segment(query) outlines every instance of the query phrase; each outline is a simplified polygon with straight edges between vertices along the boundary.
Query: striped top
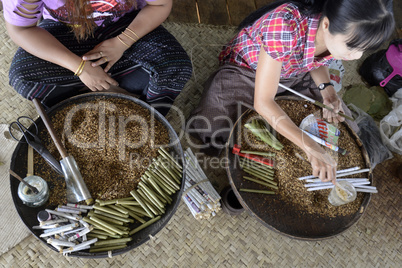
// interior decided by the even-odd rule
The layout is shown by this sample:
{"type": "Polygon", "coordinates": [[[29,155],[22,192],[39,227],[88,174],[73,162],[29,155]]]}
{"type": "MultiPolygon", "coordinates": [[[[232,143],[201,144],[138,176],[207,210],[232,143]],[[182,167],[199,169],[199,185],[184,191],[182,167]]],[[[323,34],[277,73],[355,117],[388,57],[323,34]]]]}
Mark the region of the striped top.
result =
{"type": "MultiPolygon", "coordinates": [[[[39,0],[35,1],[21,0],[2,0],[5,20],[10,24],[23,27],[35,24],[43,15],[43,19],[50,19],[66,23],[69,23],[67,14],[68,10],[67,3],[72,3],[65,0],[39,0]],[[26,9],[23,5],[30,5],[31,10],[26,9]],[[29,14],[29,16],[20,16],[22,14],[29,14]]],[[[102,24],[106,24],[117,21],[120,18],[126,13],[130,12],[135,8],[130,8],[124,5],[125,0],[89,0],[90,5],[92,6],[93,12],[91,15],[98,26],[102,26],[102,24]]],[[[141,9],[148,3],[156,0],[137,0],[137,9],[141,9]]]]}
{"type": "Polygon", "coordinates": [[[319,23],[320,16],[312,17],[308,17],[300,13],[297,7],[293,4],[283,4],[263,16],[250,26],[243,29],[232,39],[219,55],[220,64],[230,63],[250,68],[256,70],[257,68],[258,58],[261,46],[274,59],[283,62],[281,73],[281,78],[288,78],[316,69],[321,66],[328,66],[333,59],[332,55],[321,58],[315,58],[314,55],[316,49],[314,42],[319,23]]]}

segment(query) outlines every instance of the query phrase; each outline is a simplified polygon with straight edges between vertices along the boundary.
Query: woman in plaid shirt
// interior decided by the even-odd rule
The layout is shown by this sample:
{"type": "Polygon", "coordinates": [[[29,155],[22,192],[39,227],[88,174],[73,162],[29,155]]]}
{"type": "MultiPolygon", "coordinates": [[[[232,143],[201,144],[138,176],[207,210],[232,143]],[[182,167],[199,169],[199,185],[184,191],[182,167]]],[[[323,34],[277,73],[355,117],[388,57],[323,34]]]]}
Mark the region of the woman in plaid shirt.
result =
{"type": "MultiPolygon", "coordinates": [[[[339,98],[330,82],[328,66],[333,59],[348,60],[360,59],[364,51],[378,49],[384,41],[390,37],[394,28],[394,20],[392,10],[392,0],[357,0],[287,1],[279,0],[256,11],[246,18],[239,27],[239,32],[224,48],[219,57],[221,67],[207,81],[200,104],[193,112],[189,121],[190,133],[195,133],[204,143],[204,148],[222,149],[235,120],[241,115],[240,103],[251,106],[277,131],[297,145],[306,153],[313,169],[313,174],[322,180],[335,182],[336,162],[315,142],[308,137],[302,136],[302,132],[291,120],[275,101],[275,95],[284,94],[284,90],[278,87],[278,82],[296,90],[333,108],[335,112],[351,113],[339,98]]],[[[337,123],[345,119],[325,109],[322,116],[329,122],[337,123]]],[[[357,127],[353,122],[347,122],[357,127]]]]}

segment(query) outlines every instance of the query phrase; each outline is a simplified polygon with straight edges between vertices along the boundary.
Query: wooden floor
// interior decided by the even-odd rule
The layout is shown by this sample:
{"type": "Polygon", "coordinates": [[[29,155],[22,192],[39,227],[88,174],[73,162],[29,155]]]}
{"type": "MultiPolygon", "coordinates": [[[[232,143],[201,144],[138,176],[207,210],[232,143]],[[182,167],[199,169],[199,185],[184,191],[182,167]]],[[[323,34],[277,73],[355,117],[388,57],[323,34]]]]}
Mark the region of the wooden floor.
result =
{"type": "MultiPolygon", "coordinates": [[[[194,23],[210,24],[215,25],[227,25],[236,26],[248,15],[253,11],[265,5],[275,1],[276,0],[173,0],[173,6],[172,11],[168,19],[171,22],[194,23]]],[[[396,30],[402,31],[402,0],[393,0],[394,12],[396,23],[396,30]]]]}
{"type": "Polygon", "coordinates": [[[192,23],[197,23],[217,25],[228,25],[237,26],[248,14],[262,6],[275,1],[273,0],[173,0],[173,6],[172,11],[167,21],[175,22],[192,23]]]}

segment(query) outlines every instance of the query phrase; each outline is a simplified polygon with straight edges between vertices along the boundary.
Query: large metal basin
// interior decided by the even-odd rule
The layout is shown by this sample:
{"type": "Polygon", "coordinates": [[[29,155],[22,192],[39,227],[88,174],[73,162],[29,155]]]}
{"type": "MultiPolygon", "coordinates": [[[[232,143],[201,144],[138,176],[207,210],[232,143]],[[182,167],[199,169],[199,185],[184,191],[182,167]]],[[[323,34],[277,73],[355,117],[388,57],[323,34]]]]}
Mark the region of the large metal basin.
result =
{"type": "MultiPolygon", "coordinates": [[[[89,93],[70,98],[58,104],[47,111],[50,118],[58,111],[64,107],[72,103],[77,104],[92,101],[101,98],[119,98],[129,100],[149,110],[155,117],[159,121],[165,126],[169,133],[170,139],[170,151],[180,162],[183,167],[183,179],[185,175],[185,166],[182,161],[184,161],[183,151],[177,135],[173,128],[165,118],[151,106],[144,102],[134,97],[117,93],[89,93]]],[[[172,203],[166,207],[166,212],[162,215],[161,219],[153,224],[137,233],[132,236],[133,240],[128,243],[128,247],[118,250],[113,250],[112,255],[118,255],[129,251],[136,248],[150,239],[150,236],[156,235],[168,222],[175,212],[179,204],[184,185],[182,182],[180,191],[176,192],[172,197],[172,203]]],[[[10,184],[12,197],[17,211],[22,221],[32,233],[35,236],[42,242],[53,250],[55,249],[45,242],[45,240],[39,237],[42,231],[32,229],[32,226],[38,225],[37,213],[47,207],[32,208],[25,206],[19,198],[17,192],[19,181],[10,177],[10,184]]],[[[14,151],[11,162],[10,168],[18,174],[27,174],[27,153],[28,149],[26,143],[19,143],[14,151]]],[[[73,252],[70,256],[89,258],[98,258],[109,257],[108,252],[96,253],[89,253],[87,249],[86,251],[73,252]]],[[[40,133],[45,127],[43,122],[40,118],[36,120],[40,133]]],[[[137,222],[133,227],[140,225],[137,222]]],[[[59,180],[64,180],[61,176],[59,180]]]]}
{"type": "MultiPolygon", "coordinates": [[[[233,148],[233,144],[241,144],[242,132],[241,128],[243,120],[252,110],[246,110],[239,118],[233,128],[230,135],[229,141],[226,145],[225,155],[228,160],[228,164],[226,168],[230,184],[236,196],[243,207],[253,216],[265,226],[272,230],[289,237],[304,240],[320,240],[332,237],[342,233],[358,221],[368,206],[372,194],[365,193],[363,199],[360,209],[353,214],[347,216],[327,217],[316,214],[303,213],[294,208],[291,204],[285,202],[275,195],[251,194],[237,191],[240,188],[255,188],[256,183],[245,181],[242,177],[247,174],[241,168],[239,164],[239,157],[232,153],[233,148]]],[[[345,124],[347,131],[353,136],[361,150],[362,155],[365,162],[365,168],[370,168],[370,164],[368,155],[359,138],[349,126],[345,124]]],[[[288,97],[282,97],[278,99],[284,99],[299,100],[298,98],[288,97]]],[[[372,172],[369,172],[369,178],[373,183],[372,172]]]]}

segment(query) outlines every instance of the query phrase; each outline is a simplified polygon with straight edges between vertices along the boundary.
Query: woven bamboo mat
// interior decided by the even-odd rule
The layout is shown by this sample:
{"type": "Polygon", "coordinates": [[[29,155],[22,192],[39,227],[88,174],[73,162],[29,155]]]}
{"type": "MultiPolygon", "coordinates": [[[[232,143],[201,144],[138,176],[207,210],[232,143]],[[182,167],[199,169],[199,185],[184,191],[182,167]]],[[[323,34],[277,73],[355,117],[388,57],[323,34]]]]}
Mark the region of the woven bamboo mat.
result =
{"type": "Polygon", "coordinates": [[[3,14],[1,12],[0,23],[0,63],[0,110],[1,112],[0,123],[9,123],[14,120],[20,115],[34,116],[36,114],[35,109],[32,103],[28,101],[16,93],[9,84],[8,75],[8,71],[13,57],[17,48],[17,46],[11,41],[6,32],[3,14]]]}
{"type": "MultiPolygon", "coordinates": [[[[98,267],[254,267],[399,267],[402,262],[401,253],[401,215],[400,211],[402,190],[400,180],[395,177],[395,169],[396,159],[391,159],[376,168],[374,172],[380,194],[374,195],[370,204],[360,221],[344,233],[333,238],[316,242],[310,242],[291,239],[263,227],[257,220],[246,213],[233,217],[220,213],[209,221],[196,221],[191,215],[184,203],[180,204],[178,210],[164,229],[146,243],[130,252],[107,259],[81,259],[64,257],[55,252],[50,250],[33,236],[28,237],[11,250],[0,257],[0,264],[4,267],[98,267]]],[[[214,179],[212,172],[210,176],[214,179]]]]}
{"type": "MultiPolygon", "coordinates": [[[[380,193],[373,195],[371,202],[362,218],[344,233],[333,238],[316,242],[303,241],[291,239],[266,228],[245,212],[238,216],[229,216],[221,212],[210,220],[198,221],[193,218],[184,203],[180,204],[177,211],[165,228],[146,243],[127,253],[106,259],[84,259],[64,257],[49,249],[34,237],[30,236],[5,253],[0,256],[0,267],[177,267],[328,267],[399,267],[402,262],[401,253],[401,215],[400,211],[402,191],[401,182],[396,176],[396,167],[402,163],[401,157],[396,157],[377,166],[374,172],[376,184],[380,193]]],[[[203,25],[195,25],[167,23],[166,28],[176,36],[193,60],[194,75],[174,104],[181,109],[180,113],[169,112],[167,118],[179,133],[185,126],[181,125],[180,116],[186,118],[198,102],[202,91],[202,84],[217,65],[217,56],[221,46],[232,36],[234,28],[203,25]]],[[[7,85],[7,70],[15,47],[0,30],[1,55],[0,74],[1,91],[0,108],[2,112],[1,122],[6,123],[20,115],[32,112],[31,104],[20,97],[7,85]],[[14,98],[18,101],[4,101],[14,98]]],[[[207,168],[206,173],[213,184],[219,191],[229,183],[224,170],[207,168]]],[[[351,77],[356,66],[348,65],[346,81],[359,81],[357,76],[351,77]]],[[[183,137],[181,141],[184,148],[190,145],[190,140],[183,137]]],[[[8,230],[3,228],[2,233],[8,230]]],[[[5,237],[0,234],[0,239],[5,237]]]]}
{"type": "MultiPolygon", "coordinates": [[[[0,245],[0,255],[12,248],[22,240],[31,234],[30,232],[19,218],[18,214],[15,208],[10,190],[10,177],[8,172],[11,162],[11,157],[18,142],[12,139],[8,139],[1,135],[0,136],[0,162],[4,163],[0,167],[0,185],[3,185],[0,189],[0,216],[0,238],[2,242],[0,245]]],[[[8,131],[8,125],[4,124],[0,124],[0,133],[2,134],[6,131],[8,131]]]]}

